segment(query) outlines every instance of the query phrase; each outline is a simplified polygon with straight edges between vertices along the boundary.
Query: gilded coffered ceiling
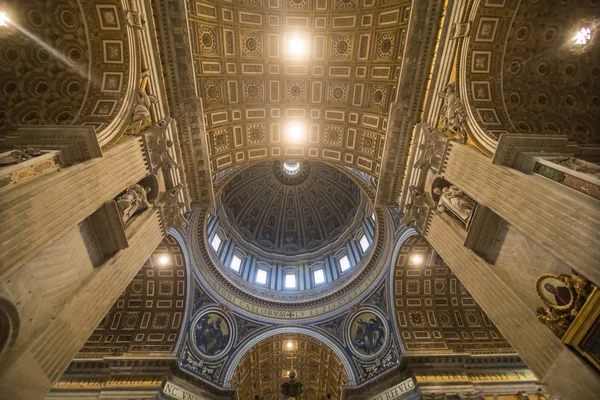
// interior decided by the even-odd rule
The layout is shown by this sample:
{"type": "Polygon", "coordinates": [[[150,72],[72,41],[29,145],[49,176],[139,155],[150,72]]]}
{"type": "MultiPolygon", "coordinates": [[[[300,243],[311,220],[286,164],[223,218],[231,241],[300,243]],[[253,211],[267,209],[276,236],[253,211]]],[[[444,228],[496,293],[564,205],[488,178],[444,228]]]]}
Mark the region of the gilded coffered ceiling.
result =
{"type": "Polygon", "coordinates": [[[292,360],[299,379],[303,384],[303,399],[310,400],[318,400],[325,399],[327,395],[331,395],[331,399],[340,399],[342,387],[348,383],[348,378],[343,366],[339,359],[329,347],[317,339],[301,334],[279,334],[263,340],[249,349],[239,363],[234,375],[233,386],[238,386],[239,399],[253,399],[255,394],[260,394],[261,400],[277,400],[281,398],[280,385],[287,380],[286,375],[290,368],[292,360]]]}
{"type": "Polygon", "coordinates": [[[502,133],[565,135],[572,141],[579,144],[600,143],[600,135],[597,122],[600,117],[600,90],[594,83],[600,75],[600,41],[592,40],[586,45],[574,45],[574,38],[579,28],[594,26],[593,15],[598,15],[598,3],[590,0],[565,0],[560,2],[503,0],[490,0],[472,9],[468,18],[469,32],[462,41],[462,46],[459,50],[458,80],[462,98],[469,107],[470,118],[474,123],[471,127],[474,139],[482,147],[492,150],[502,133]]]}
{"type": "Polygon", "coordinates": [[[174,238],[167,235],[142,267],[81,349],[77,358],[96,358],[106,356],[120,356],[126,354],[160,353],[169,355],[174,352],[183,322],[186,297],[186,268],[182,249],[174,238]]]}
{"type": "Polygon", "coordinates": [[[394,302],[397,324],[406,353],[464,353],[479,354],[500,353],[511,354],[515,352],[510,345],[444,262],[421,236],[413,236],[408,238],[398,252],[394,274],[394,302]]]}
{"type": "Polygon", "coordinates": [[[14,132],[19,125],[87,125],[95,128],[100,144],[105,148],[113,144],[122,135],[133,92],[139,73],[136,45],[129,34],[133,28],[125,19],[121,2],[116,0],[105,0],[97,2],[80,2],[73,0],[29,0],[9,3],[8,11],[11,17],[11,25],[0,31],[0,136],[14,132]]]}
{"type": "Polygon", "coordinates": [[[248,0],[225,3],[220,1],[190,2],[188,12],[197,85],[203,99],[212,171],[216,173],[237,164],[269,159],[304,158],[338,162],[377,175],[381,164],[389,108],[394,99],[401,60],[406,39],[409,1],[357,0],[318,1],[296,0],[248,0]],[[289,143],[283,133],[289,120],[302,121],[306,128],[306,135],[302,144],[289,143]],[[291,53],[298,46],[306,46],[306,53],[294,58],[291,53]]]}

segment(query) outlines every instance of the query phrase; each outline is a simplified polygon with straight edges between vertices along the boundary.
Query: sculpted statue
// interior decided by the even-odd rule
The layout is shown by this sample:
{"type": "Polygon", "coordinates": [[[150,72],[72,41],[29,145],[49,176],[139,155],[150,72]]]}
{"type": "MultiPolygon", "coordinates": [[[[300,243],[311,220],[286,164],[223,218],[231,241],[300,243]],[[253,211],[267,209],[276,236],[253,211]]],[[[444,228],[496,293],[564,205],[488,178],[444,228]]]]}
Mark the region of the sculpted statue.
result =
{"type": "Polygon", "coordinates": [[[42,155],[41,150],[31,147],[29,147],[23,150],[17,149],[18,150],[13,150],[2,156],[0,156],[0,167],[5,166],[17,164],[42,155]]]}
{"type": "Polygon", "coordinates": [[[476,204],[475,202],[455,186],[451,185],[452,186],[441,188],[434,188],[433,193],[440,196],[437,208],[437,212],[442,212],[449,211],[457,216],[465,222],[468,222],[476,204]]]}
{"type": "Polygon", "coordinates": [[[179,201],[178,196],[179,191],[183,188],[183,184],[178,184],[178,185],[168,190],[164,195],[161,202],[162,213],[166,224],[169,227],[182,227],[187,225],[187,221],[183,215],[182,212],[185,206],[184,203],[179,201]]]}
{"type": "Polygon", "coordinates": [[[600,167],[596,165],[576,158],[570,157],[559,157],[557,158],[553,158],[548,160],[554,163],[584,174],[590,175],[600,180],[600,167]]]}
{"type": "Polygon", "coordinates": [[[128,189],[125,193],[116,199],[118,208],[120,212],[123,223],[127,223],[137,211],[148,208],[150,205],[147,199],[147,193],[149,193],[151,189],[147,187],[143,187],[139,184],[135,184],[128,189]]]}
{"type": "Polygon", "coordinates": [[[447,141],[446,137],[440,133],[437,129],[431,128],[423,123],[422,130],[425,140],[419,147],[421,153],[419,157],[415,162],[414,167],[419,169],[426,168],[430,168],[439,169],[442,155],[443,155],[444,148],[447,141]]]}
{"type": "Polygon", "coordinates": [[[138,88],[130,124],[125,132],[132,134],[139,133],[149,121],[151,118],[150,108],[152,103],[156,103],[157,101],[156,97],[148,95],[144,90],[138,88]]]}
{"type": "Polygon", "coordinates": [[[459,136],[461,143],[466,143],[467,135],[462,123],[466,120],[466,113],[464,104],[457,94],[455,88],[455,82],[450,82],[446,87],[442,93],[438,95],[444,99],[444,104],[441,110],[440,121],[440,130],[449,130],[454,134],[459,136]]]}
{"type": "Polygon", "coordinates": [[[174,143],[170,140],[167,139],[167,130],[172,120],[169,116],[164,120],[162,120],[144,130],[142,134],[146,136],[152,164],[161,168],[165,168],[170,169],[175,168],[179,168],[179,165],[173,157],[169,153],[168,149],[173,147],[174,143]]]}
{"type": "Polygon", "coordinates": [[[431,206],[430,201],[426,197],[421,190],[414,186],[412,186],[408,189],[412,192],[411,201],[405,205],[405,213],[400,223],[408,227],[414,226],[415,228],[422,229],[422,225],[424,224],[429,210],[431,206]]]}

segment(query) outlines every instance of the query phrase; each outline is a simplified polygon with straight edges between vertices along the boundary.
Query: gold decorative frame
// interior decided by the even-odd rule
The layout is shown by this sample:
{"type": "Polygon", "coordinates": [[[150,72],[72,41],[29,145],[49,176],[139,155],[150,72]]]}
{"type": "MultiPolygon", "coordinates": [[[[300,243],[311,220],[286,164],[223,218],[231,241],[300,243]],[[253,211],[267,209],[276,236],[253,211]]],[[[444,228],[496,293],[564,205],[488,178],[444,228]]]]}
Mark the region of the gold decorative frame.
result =
{"type": "Polygon", "coordinates": [[[570,310],[575,304],[578,297],[575,292],[572,282],[572,278],[570,275],[562,274],[559,275],[555,274],[545,274],[540,276],[536,282],[536,288],[538,295],[542,300],[546,306],[558,311],[563,311],[570,310]],[[542,282],[549,278],[553,278],[557,280],[562,281],[568,289],[571,297],[571,301],[567,304],[563,306],[557,305],[548,301],[542,293],[541,286],[542,282]]]}
{"type": "Polygon", "coordinates": [[[600,360],[594,358],[593,356],[586,352],[582,345],[586,340],[589,334],[595,329],[600,329],[600,290],[595,287],[588,299],[563,337],[562,342],[573,347],[584,357],[589,361],[600,371],[600,360]]]}

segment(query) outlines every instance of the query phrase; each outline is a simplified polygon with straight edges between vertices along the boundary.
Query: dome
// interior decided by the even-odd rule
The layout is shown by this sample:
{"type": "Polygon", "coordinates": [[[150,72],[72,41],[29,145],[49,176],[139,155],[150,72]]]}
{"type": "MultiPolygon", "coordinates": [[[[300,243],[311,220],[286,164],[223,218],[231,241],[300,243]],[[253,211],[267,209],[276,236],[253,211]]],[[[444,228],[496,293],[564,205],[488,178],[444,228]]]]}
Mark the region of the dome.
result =
{"type": "Polygon", "coordinates": [[[289,256],[293,256],[316,251],[334,242],[351,227],[361,206],[361,191],[353,181],[334,167],[324,163],[304,161],[266,162],[253,165],[235,176],[224,188],[220,197],[220,201],[226,216],[226,221],[221,221],[223,228],[233,230],[248,243],[267,253],[289,256]]]}

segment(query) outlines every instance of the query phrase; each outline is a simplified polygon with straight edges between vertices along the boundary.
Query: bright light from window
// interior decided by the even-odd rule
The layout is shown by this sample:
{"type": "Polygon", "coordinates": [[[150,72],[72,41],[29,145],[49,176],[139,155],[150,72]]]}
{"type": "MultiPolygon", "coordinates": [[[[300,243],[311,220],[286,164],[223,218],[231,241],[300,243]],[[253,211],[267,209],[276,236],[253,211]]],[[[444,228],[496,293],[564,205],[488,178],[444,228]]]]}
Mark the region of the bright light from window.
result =
{"type": "Polygon", "coordinates": [[[574,40],[574,44],[579,45],[586,45],[591,38],[591,34],[592,32],[590,28],[581,28],[576,34],[573,40],[574,40]]]}
{"type": "Polygon", "coordinates": [[[298,34],[287,36],[286,51],[288,57],[298,59],[306,57],[308,48],[306,38],[298,34]]]}
{"type": "Polygon", "coordinates": [[[217,234],[216,233],[211,242],[211,244],[212,248],[216,251],[218,251],[219,248],[222,241],[221,237],[217,234]]]}
{"type": "Polygon", "coordinates": [[[342,272],[344,272],[349,269],[350,269],[351,265],[350,264],[349,259],[347,256],[343,256],[343,257],[339,259],[340,267],[342,272]]]}
{"type": "Polygon", "coordinates": [[[286,137],[287,141],[291,143],[296,144],[303,142],[305,138],[305,127],[303,123],[297,122],[292,122],[287,124],[285,132],[286,137]]]}
{"type": "Polygon", "coordinates": [[[296,288],[296,275],[294,274],[289,274],[289,273],[285,275],[285,287],[288,288],[296,288]]]}
{"type": "Polygon", "coordinates": [[[169,257],[165,255],[161,255],[158,260],[159,264],[164,266],[168,264],[169,260],[169,257]]]}
{"type": "Polygon", "coordinates": [[[0,11],[0,26],[4,27],[7,26],[8,26],[9,21],[10,21],[7,15],[4,11],[0,11]]]}
{"type": "Polygon", "coordinates": [[[418,254],[411,256],[411,260],[412,264],[416,265],[420,265],[422,264],[424,259],[422,255],[418,254]]]}
{"type": "Polygon", "coordinates": [[[370,244],[366,236],[367,235],[363,235],[360,240],[359,243],[363,252],[366,252],[370,245],[370,244]]]}
{"type": "Polygon", "coordinates": [[[230,264],[230,268],[237,272],[239,272],[241,264],[241,260],[238,256],[234,255],[233,256],[230,264]]]}
{"type": "Polygon", "coordinates": [[[371,215],[371,218],[374,222],[375,220],[375,216],[374,211],[371,215]]]}
{"type": "Polygon", "coordinates": [[[256,278],[256,282],[260,284],[266,284],[267,280],[267,271],[259,268],[257,271],[256,278]]]}
{"type": "Polygon", "coordinates": [[[324,270],[323,269],[313,270],[314,281],[317,285],[325,282],[324,270]]]}
{"type": "Polygon", "coordinates": [[[283,168],[284,170],[287,174],[292,176],[297,174],[300,170],[300,162],[291,160],[283,162],[283,168]]]}

